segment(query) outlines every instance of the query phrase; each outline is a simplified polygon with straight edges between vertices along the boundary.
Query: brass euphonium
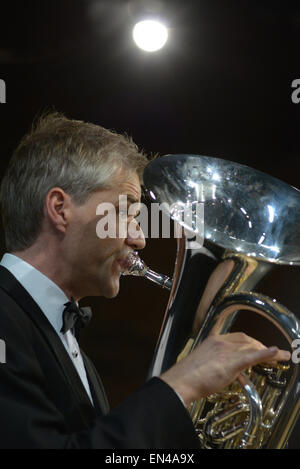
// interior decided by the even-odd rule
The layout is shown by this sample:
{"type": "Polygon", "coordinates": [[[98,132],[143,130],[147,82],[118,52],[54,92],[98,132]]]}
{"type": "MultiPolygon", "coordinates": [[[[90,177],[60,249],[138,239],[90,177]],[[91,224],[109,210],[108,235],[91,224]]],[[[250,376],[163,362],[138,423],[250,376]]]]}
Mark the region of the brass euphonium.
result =
{"type": "MultiPolygon", "coordinates": [[[[149,196],[174,220],[177,227],[177,255],[173,279],[156,273],[146,267],[135,253],[129,261],[130,266],[124,274],[142,275],[171,290],[169,299],[150,373],[150,377],[160,375],[197,346],[212,332],[222,334],[230,332],[241,312],[248,311],[262,316],[275,325],[292,351],[300,336],[300,323],[296,316],[275,300],[251,290],[275,264],[300,265],[300,192],[284,183],[259,171],[221,159],[194,155],[167,155],[151,162],[144,172],[144,183],[149,196]],[[188,216],[184,217],[187,206],[191,209],[188,216]]],[[[284,448],[297,420],[300,409],[300,370],[297,360],[292,360],[287,364],[279,363],[275,366],[263,364],[253,367],[243,374],[241,379],[219,393],[193,403],[189,411],[203,448],[284,448]]]]}

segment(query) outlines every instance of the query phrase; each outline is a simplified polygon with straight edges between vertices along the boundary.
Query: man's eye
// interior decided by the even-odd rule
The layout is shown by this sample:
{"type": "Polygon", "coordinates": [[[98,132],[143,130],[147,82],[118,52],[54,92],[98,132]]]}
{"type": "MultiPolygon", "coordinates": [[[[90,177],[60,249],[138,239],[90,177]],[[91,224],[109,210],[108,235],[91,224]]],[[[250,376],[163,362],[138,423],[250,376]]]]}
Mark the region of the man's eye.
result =
{"type": "Polygon", "coordinates": [[[127,218],[127,210],[120,210],[119,212],[119,216],[122,218],[127,218]]]}

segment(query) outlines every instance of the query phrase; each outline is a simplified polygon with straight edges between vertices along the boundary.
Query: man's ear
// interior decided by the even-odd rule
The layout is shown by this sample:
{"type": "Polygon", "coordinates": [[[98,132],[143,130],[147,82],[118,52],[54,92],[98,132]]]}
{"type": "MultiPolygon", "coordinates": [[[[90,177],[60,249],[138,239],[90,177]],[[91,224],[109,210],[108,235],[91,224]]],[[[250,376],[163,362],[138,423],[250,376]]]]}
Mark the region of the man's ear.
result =
{"type": "Polygon", "coordinates": [[[46,217],[52,226],[59,231],[64,233],[69,221],[71,200],[70,196],[62,189],[59,187],[53,187],[48,193],[46,197],[45,204],[44,208],[46,217]]]}

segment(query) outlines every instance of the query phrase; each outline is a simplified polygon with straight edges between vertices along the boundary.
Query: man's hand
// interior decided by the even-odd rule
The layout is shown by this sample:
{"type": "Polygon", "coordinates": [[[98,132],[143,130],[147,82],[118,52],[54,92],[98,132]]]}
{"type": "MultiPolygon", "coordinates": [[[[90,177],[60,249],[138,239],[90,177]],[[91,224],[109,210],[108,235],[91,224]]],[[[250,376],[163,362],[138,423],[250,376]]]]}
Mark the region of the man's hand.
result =
{"type": "Polygon", "coordinates": [[[172,387],[182,398],[187,406],[193,401],[200,398],[222,390],[236,379],[242,371],[261,362],[273,364],[279,361],[288,361],[292,355],[287,351],[280,350],[276,347],[272,347],[268,348],[256,340],[243,333],[232,333],[223,335],[211,335],[205,340],[192,352],[159,377],[172,387]]]}

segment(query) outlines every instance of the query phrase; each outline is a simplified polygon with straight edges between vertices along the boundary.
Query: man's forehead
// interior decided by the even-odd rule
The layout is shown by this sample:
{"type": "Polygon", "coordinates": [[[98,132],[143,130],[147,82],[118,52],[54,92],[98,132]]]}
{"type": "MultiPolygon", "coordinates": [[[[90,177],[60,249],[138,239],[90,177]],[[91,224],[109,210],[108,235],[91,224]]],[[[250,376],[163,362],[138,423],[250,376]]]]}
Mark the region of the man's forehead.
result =
{"type": "Polygon", "coordinates": [[[126,195],[129,202],[133,203],[137,202],[140,202],[141,198],[141,191],[142,193],[140,181],[137,175],[135,177],[135,175],[130,177],[125,180],[119,182],[118,187],[118,191],[119,195],[126,195]]]}

